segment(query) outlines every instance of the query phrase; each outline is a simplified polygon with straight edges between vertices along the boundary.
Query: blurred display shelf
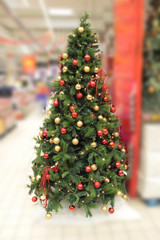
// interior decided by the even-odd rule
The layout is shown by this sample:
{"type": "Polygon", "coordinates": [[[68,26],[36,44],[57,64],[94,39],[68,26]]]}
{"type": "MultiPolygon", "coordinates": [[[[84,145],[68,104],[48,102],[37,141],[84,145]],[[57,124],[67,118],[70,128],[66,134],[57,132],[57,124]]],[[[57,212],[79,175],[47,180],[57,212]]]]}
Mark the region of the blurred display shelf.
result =
{"type": "Polygon", "coordinates": [[[155,122],[160,123],[160,113],[142,113],[142,120],[145,124],[145,122],[150,123],[157,123],[155,122]]]}

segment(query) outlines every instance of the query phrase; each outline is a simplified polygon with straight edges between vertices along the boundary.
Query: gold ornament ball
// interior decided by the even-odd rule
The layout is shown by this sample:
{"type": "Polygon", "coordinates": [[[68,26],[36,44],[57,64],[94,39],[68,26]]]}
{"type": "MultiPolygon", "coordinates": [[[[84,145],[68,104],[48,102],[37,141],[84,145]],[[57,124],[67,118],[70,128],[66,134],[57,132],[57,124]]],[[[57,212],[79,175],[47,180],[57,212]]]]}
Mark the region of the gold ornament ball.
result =
{"type": "Polygon", "coordinates": [[[104,181],[107,183],[111,182],[110,181],[110,179],[106,177],[105,176],[104,181]]]}
{"type": "Polygon", "coordinates": [[[33,175],[31,178],[32,183],[33,182],[35,181],[35,177],[33,175]]]}
{"type": "Polygon", "coordinates": [[[121,191],[117,191],[117,194],[115,194],[119,197],[123,196],[122,195],[122,192],[121,191]]]}
{"type": "Polygon", "coordinates": [[[68,58],[68,54],[67,53],[63,53],[62,56],[63,59],[67,59],[68,58]]]}
{"type": "Polygon", "coordinates": [[[48,111],[47,114],[49,117],[51,115],[51,111],[48,111]]]}
{"type": "Polygon", "coordinates": [[[99,120],[103,119],[103,117],[104,116],[100,115],[98,117],[99,120]]]}
{"type": "Polygon", "coordinates": [[[103,118],[104,122],[107,122],[107,118],[105,117],[103,118]]]}
{"type": "Polygon", "coordinates": [[[96,172],[97,168],[96,164],[92,164],[91,167],[94,172],[95,170],[96,172]]]}
{"type": "Polygon", "coordinates": [[[88,99],[86,100],[92,100],[93,98],[94,97],[90,94],[88,94],[86,98],[88,99]]]}
{"type": "Polygon", "coordinates": [[[45,216],[47,220],[50,220],[52,218],[52,214],[51,213],[47,213],[45,216]]]}
{"type": "Polygon", "coordinates": [[[83,33],[84,31],[84,27],[79,27],[78,30],[79,33],[83,33]]]}
{"type": "Polygon", "coordinates": [[[60,139],[57,137],[56,136],[53,140],[54,145],[55,144],[59,144],[60,143],[60,139]]]}
{"type": "Polygon", "coordinates": [[[86,66],[83,68],[84,72],[90,72],[90,67],[88,66],[86,66]]]}
{"type": "Polygon", "coordinates": [[[97,147],[97,143],[95,141],[91,143],[91,146],[95,148],[97,147]]]}
{"type": "Polygon", "coordinates": [[[81,88],[81,83],[80,85],[79,83],[75,85],[75,89],[78,90],[82,89],[81,88]]]}
{"type": "Polygon", "coordinates": [[[54,120],[56,124],[60,124],[61,120],[60,117],[56,117],[58,118],[54,118],[56,119],[54,120]]]}
{"type": "Polygon", "coordinates": [[[119,137],[119,133],[117,132],[115,132],[114,135],[115,137],[119,137]]]}
{"type": "Polygon", "coordinates": [[[38,176],[37,174],[36,179],[38,182],[41,178],[41,176],[39,175],[38,176]]]}
{"type": "Polygon", "coordinates": [[[61,76],[58,76],[57,81],[60,81],[61,80],[61,76]]]}
{"type": "Polygon", "coordinates": [[[98,70],[99,70],[96,66],[94,70],[96,74],[97,72],[98,74],[98,70]]]}
{"type": "Polygon", "coordinates": [[[65,66],[63,68],[63,72],[67,72],[68,68],[69,67],[65,66]]]}
{"type": "Polygon", "coordinates": [[[105,158],[102,158],[102,161],[105,161],[105,158]]]}
{"type": "Polygon", "coordinates": [[[97,105],[93,107],[94,111],[98,111],[99,110],[99,106],[97,105]]]}
{"type": "Polygon", "coordinates": [[[74,138],[72,141],[73,146],[74,145],[78,145],[79,141],[77,138],[74,138]]]}
{"type": "Polygon", "coordinates": [[[52,137],[54,137],[54,131],[52,131],[51,134],[52,137]]]}
{"type": "Polygon", "coordinates": [[[79,127],[82,127],[83,125],[83,123],[80,119],[77,123],[78,128],[79,127]]]}
{"type": "Polygon", "coordinates": [[[55,151],[58,152],[61,150],[61,147],[58,145],[55,146],[55,151]]]}
{"type": "Polygon", "coordinates": [[[128,198],[126,194],[125,194],[121,197],[125,200],[129,199],[128,198]]]}
{"type": "Polygon", "coordinates": [[[128,169],[128,165],[125,164],[124,167],[126,171],[128,169]]]}
{"type": "Polygon", "coordinates": [[[125,153],[126,153],[125,147],[124,149],[123,147],[121,151],[125,153]]]}
{"type": "Polygon", "coordinates": [[[82,203],[85,203],[84,199],[83,201],[82,199],[82,203]]]}
{"type": "Polygon", "coordinates": [[[54,143],[52,138],[51,137],[49,141],[51,145],[52,144],[54,143]]]}
{"type": "Polygon", "coordinates": [[[101,207],[102,212],[105,212],[103,213],[107,212],[108,209],[107,206],[105,206],[105,205],[101,207]]]}
{"type": "Polygon", "coordinates": [[[80,155],[84,155],[85,153],[86,152],[82,151],[81,150],[80,155]]]}
{"type": "Polygon", "coordinates": [[[43,135],[43,131],[40,131],[39,134],[41,137],[43,135]]]}

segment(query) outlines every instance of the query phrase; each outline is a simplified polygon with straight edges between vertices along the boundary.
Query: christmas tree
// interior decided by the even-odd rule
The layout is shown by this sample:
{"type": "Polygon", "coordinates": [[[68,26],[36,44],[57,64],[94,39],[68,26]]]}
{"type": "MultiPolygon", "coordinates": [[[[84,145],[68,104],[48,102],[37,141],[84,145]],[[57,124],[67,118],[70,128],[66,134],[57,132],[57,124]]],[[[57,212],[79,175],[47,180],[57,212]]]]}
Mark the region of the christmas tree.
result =
{"type": "Polygon", "coordinates": [[[48,113],[48,117],[44,121],[40,131],[39,135],[36,139],[37,144],[35,148],[37,157],[33,161],[33,170],[34,176],[30,176],[31,182],[29,186],[30,190],[30,194],[33,193],[32,201],[37,202],[39,198],[46,211],[46,218],[50,220],[52,211],[58,212],[62,207],[61,200],[68,202],[69,211],[76,211],[76,208],[84,208],[86,212],[86,216],[92,216],[90,208],[96,208],[98,204],[102,204],[102,212],[114,213],[114,200],[116,196],[127,199],[125,184],[127,175],[126,171],[127,167],[126,162],[126,151],[123,144],[121,143],[119,134],[120,128],[119,119],[114,115],[116,108],[111,103],[111,98],[108,93],[105,81],[106,75],[101,67],[101,55],[99,49],[97,35],[92,32],[90,24],[87,21],[88,13],[81,20],[80,27],[76,28],[68,37],[68,46],[65,53],[60,57],[60,74],[56,83],[54,83],[55,95],[52,99],[53,103],[48,113]]]}
{"type": "Polygon", "coordinates": [[[143,103],[143,107],[144,111],[149,112],[159,112],[160,104],[160,73],[159,75],[160,69],[160,43],[159,39],[160,33],[160,1],[155,0],[151,0],[153,1],[150,1],[150,5],[148,7],[148,17],[146,27],[145,45],[144,50],[144,72],[143,103]]]}

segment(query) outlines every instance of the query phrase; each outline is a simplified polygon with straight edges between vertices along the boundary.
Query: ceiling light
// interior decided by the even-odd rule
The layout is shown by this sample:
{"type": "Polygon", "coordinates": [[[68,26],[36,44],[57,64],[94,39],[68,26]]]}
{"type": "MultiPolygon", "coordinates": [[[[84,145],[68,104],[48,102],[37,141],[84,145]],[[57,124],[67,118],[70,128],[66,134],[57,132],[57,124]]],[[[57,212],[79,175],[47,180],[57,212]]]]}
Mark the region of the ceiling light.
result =
{"type": "Polygon", "coordinates": [[[71,9],[55,8],[51,8],[50,10],[49,8],[49,14],[55,16],[69,16],[73,15],[73,10],[71,9]]]}

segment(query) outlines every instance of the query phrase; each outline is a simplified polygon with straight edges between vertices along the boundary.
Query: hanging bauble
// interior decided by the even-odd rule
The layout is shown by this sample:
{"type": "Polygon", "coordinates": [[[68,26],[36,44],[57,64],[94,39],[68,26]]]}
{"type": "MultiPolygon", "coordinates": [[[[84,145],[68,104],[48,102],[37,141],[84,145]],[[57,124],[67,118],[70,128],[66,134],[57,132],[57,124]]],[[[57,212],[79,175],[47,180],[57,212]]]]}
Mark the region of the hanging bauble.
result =
{"type": "Polygon", "coordinates": [[[95,170],[96,172],[97,168],[96,164],[92,164],[91,167],[94,172],[95,170]]]}
{"type": "Polygon", "coordinates": [[[94,111],[98,111],[99,110],[99,106],[97,105],[93,107],[94,111]]]}
{"type": "Polygon", "coordinates": [[[103,135],[103,131],[102,130],[98,130],[97,133],[98,136],[102,136],[103,135]]]}
{"type": "Polygon", "coordinates": [[[84,31],[84,27],[79,27],[78,30],[79,33],[83,33],[84,31]]]}
{"type": "Polygon", "coordinates": [[[61,80],[61,76],[58,76],[57,81],[59,82],[61,80]]]}
{"type": "Polygon", "coordinates": [[[47,114],[49,116],[51,116],[51,111],[48,111],[47,114]]]}
{"type": "Polygon", "coordinates": [[[96,82],[92,80],[91,79],[90,84],[91,87],[95,87],[96,86],[96,82]]]}
{"type": "Polygon", "coordinates": [[[32,199],[33,202],[37,202],[38,198],[35,196],[33,196],[32,199]]]}
{"type": "Polygon", "coordinates": [[[128,169],[128,165],[125,164],[124,167],[126,171],[128,169]]]}
{"type": "Polygon", "coordinates": [[[126,153],[126,149],[124,148],[122,148],[121,151],[125,153],[126,153]]]}
{"type": "Polygon", "coordinates": [[[116,162],[115,165],[116,168],[119,168],[121,166],[120,162],[116,162]]]}
{"type": "Polygon", "coordinates": [[[91,166],[86,166],[85,169],[86,172],[91,172],[92,169],[91,166]]]}
{"type": "Polygon", "coordinates": [[[86,54],[84,57],[84,58],[86,61],[90,61],[91,58],[90,55],[86,54]]]}
{"type": "Polygon", "coordinates": [[[83,68],[84,72],[90,72],[90,67],[88,66],[86,66],[83,68]]]}
{"type": "Polygon", "coordinates": [[[40,131],[39,134],[39,136],[42,136],[43,135],[43,131],[40,131]]]}
{"type": "Polygon", "coordinates": [[[122,169],[121,168],[118,172],[119,177],[120,176],[124,176],[124,173],[122,169]]]}
{"type": "Polygon", "coordinates": [[[35,181],[35,177],[33,175],[31,178],[32,183],[33,182],[35,181]]]}
{"type": "Polygon", "coordinates": [[[95,188],[99,188],[101,185],[102,184],[98,181],[95,181],[94,184],[95,188]]]}
{"type": "Polygon", "coordinates": [[[36,179],[38,182],[41,178],[41,176],[39,175],[38,176],[37,174],[36,179]]]}
{"type": "Polygon", "coordinates": [[[83,125],[83,123],[80,119],[77,123],[78,128],[79,127],[82,127],[83,125]]]}
{"type": "Polygon", "coordinates": [[[79,90],[83,87],[80,86],[82,85],[78,83],[78,84],[75,85],[75,89],[78,90],[79,90]]]}
{"type": "Polygon", "coordinates": [[[125,200],[129,199],[128,198],[126,194],[125,194],[121,197],[125,200]]]}
{"type": "Polygon", "coordinates": [[[108,101],[108,97],[106,96],[104,96],[103,101],[106,102],[108,101]]]}
{"type": "Polygon", "coordinates": [[[95,116],[94,112],[93,114],[92,112],[91,117],[94,118],[95,116]]]}
{"type": "Polygon", "coordinates": [[[120,150],[121,150],[123,146],[120,144],[118,144],[119,151],[120,150]]]}
{"type": "Polygon", "coordinates": [[[63,59],[67,59],[68,58],[68,54],[67,53],[63,53],[62,55],[63,59]]]}
{"type": "Polygon", "coordinates": [[[60,124],[61,120],[60,117],[56,117],[54,121],[55,121],[56,124],[60,124]]]}
{"type": "Polygon", "coordinates": [[[115,109],[114,104],[110,109],[111,112],[114,113],[116,112],[116,107],[115,109]]]}
{"type": "Polygon", "coordinates": [[[74,138],[72,141],[73,146],[74,145],[78,145],[79,141],[77,138],[74,138]]]}
{"type": "Polygon", "coordinates": [[[108,140],[104,139],[100,142],[105,145],[107,142],[107,141],[108,140]]]}
{"type": "Polygon", "coordinates": [[[67,129],[65,128],[61,128],[61,132],[62,134],[66,134],[67,133],[67,129]]]}
{"type": "Polygon", "coordinates": [[[115,147],[115,143],[112,141],[110,141],[109,144],[110,147],[114,148],[115,147]]]}
{"type": "Polygon", "coordinates": [[[105,205],[101,207],[102,212],[105,212],[103,213],[107,212],[108,209],[107,206],[105,206],[105,205]]]}
{"type": "Polygon", "coordinates": [[[110,181],[110,179],[106,177],[104,177],[104,181],[107,183],[111,182],[110,181]]]}
{"type": "Polygon", "coordinates": [[[78,191],[79,190],[83,190],[84,187],[82,183],[79,183],[77,186],[78,191]]]}
{"type": "Polygon", "coordinates": [[[70,111],[73,112],[75,108],[75,106],[73,105],[71,106],[70,107],[70,111]]]}
{"type": "Polygon", "coordinates": [[[59,100],[57,98],[54,102],[54,106],[56,107],[59,106],[59,100]]]}
{"type": "Polygon", "coordinates": [[[95,148],[96,146],[97,148],[97,144],[94,140],[91,144],[91,146],[95,148]]]}
{"type": "Polygon", "coordinates": [[[100,120],[104,119],[103,118],[103,116],[102,115],[98,115],[97,119],[98,118],[100,120]]]}
{"type": "Polygon", "coordinates": [[[48,153],[44,153],[44,158],[47,159],[49,158],[49,154],[48,153]]]}
{"type": "Polygon", "coordinates": [[[92,100],[93,98],[94,97],[90,94],[89,94],[86,96],[87,100],[92,100]]]}
{"type": "Polygon", "coordinates": [[[99,68],[95,67],[94,71],[96,72],[94,73],[98,73],[99,68]]]}
{"type": "Polygon", "coordinates": [[[69,206],[69,210],[72,211],[76,210],[75,209],[75,206],[71,205],[73,206],[69,206]]]}
{"type": "Polygon", "coordinates": [[[59,152],[61,149],[62,148],[58,145],[56,145],[54,149],[55,149],[56,152],[59,152]]]}
{"type": "Polygon", "coordinates": [[[78,93],[77,93],[76,97],[77,95],[77,99],[81,99],[83,96],[84,95],[80,92],[78,93]]]}
{"type": "Polygon", "coordinates": [[[65,67],[64,65],[63,70],[64,73],[68,71],[68,67],[66,65],[65,67]]]}
{"type": "Polygon", "coordinates": [[[108,130],[105,126],[103,129],[104,133],[104,135],[107,135],[108,134],[108,130]]]}
{"type": "Polygon", "coordinates": [[[72,64],[75,66],[77,66],[78,60],[73,60],[72,64]]]}
{"type": "Polygon", "coordinates": [[[114,212],[114,208],[109,208],[109,213],[113,214],[114,212]]]}
{"type": "Polygon", "coordinates": [[[55,144],[59,144],[60,142],[60,138],[56,137],[53,139],[53,143],[55,144]]]}
{"type": "Polygon", "coordinates": [[[65,81],[63,80],[61,80],[60,83],[61,86],[64,86],[65,85],[65,81]]]}
{"type": "Polygon", "coordinates": [[[45,216],[47,220],[50,220],[52,218],[52,214],[51,213],[47,213],[45,216]]]}
{"type": "Polygon", "coordinates": [[[117,191],[116,197],[117,196],[119,197],[122,196],[122,192],[121,191],[117,191]]]}
{"type": "Polygon", "coordinates": [[[53,139],[51,137],[49,140],[50,144],[53,144],[53,139]]]}
{"type": "Polygon", "coordinates": [[[43,136],[47,136],[47,130],[46,127],[43,131],[43,136]]]}
{"type": "Polygon", "coordinates": [[[78,114],[77,112],[72,112],[72,117],[75,118],[79,115],[78,114]]]}
{"type": "Polygon", "coordinates": [[[105,117],[103,117],[103,121],[106,122],[107,122],[107,118],[105,117]]]}
{"type": "Polygon", "coordinates": [[[114,132],[113,134],[116,138],[119,137],[119,133],[118,132],[114,132]]]}

